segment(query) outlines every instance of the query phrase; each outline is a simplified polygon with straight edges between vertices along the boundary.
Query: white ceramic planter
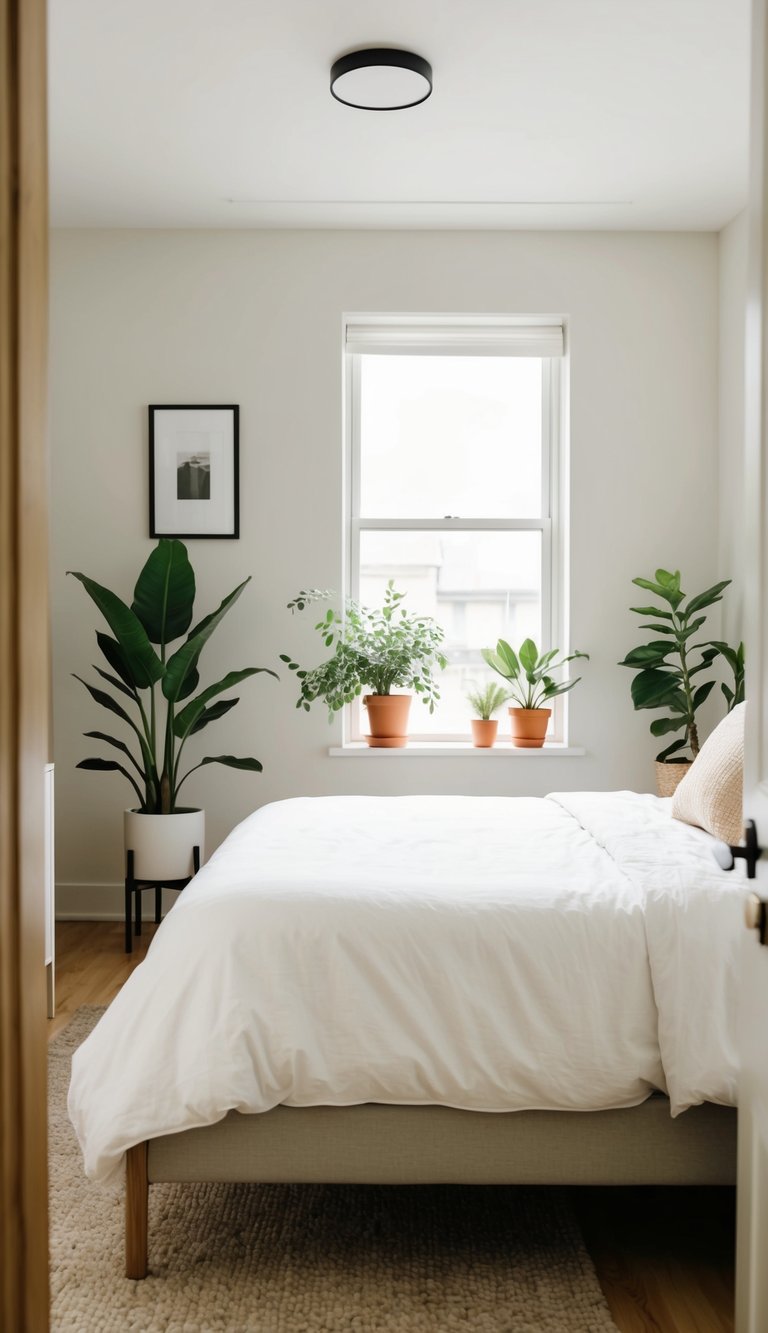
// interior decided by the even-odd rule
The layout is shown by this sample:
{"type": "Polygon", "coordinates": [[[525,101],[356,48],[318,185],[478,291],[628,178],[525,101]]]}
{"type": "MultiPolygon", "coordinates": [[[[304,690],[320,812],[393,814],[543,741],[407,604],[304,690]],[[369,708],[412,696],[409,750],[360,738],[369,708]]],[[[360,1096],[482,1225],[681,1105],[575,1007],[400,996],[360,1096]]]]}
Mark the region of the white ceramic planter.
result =
{"type": "Polygon", "coordinates": [[[186,878],[194,875],[193,854],[194,845],[200,847],[200,864],[204,863],[205,812],[196,808],[170,815],[143,814],[135,810],[124,810],[124,829],[125,851],[132,850],[134,854],[134,875],[136,879],[168,881],[186,878]]]}

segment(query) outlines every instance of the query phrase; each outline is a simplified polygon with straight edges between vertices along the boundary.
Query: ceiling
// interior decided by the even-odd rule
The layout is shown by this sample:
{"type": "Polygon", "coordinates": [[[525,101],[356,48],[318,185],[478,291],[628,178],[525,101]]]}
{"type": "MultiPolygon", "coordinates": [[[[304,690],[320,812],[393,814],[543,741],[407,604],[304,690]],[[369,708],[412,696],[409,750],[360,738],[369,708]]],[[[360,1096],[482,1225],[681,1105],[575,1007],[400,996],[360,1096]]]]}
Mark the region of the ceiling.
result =
{"type": "Polygon", "coordinates": [[[343,227],[719,229],[744,206],[747,183],[749,0],[50,0],[50,138],[52,223],[69,227],[343,227]],[[434,93],[427,102],[404,112],[367,112],[344,107],[329,94],[329,66],[340,54],[364,46],[402,46],[426,57],[434,68],[434,93]]]}

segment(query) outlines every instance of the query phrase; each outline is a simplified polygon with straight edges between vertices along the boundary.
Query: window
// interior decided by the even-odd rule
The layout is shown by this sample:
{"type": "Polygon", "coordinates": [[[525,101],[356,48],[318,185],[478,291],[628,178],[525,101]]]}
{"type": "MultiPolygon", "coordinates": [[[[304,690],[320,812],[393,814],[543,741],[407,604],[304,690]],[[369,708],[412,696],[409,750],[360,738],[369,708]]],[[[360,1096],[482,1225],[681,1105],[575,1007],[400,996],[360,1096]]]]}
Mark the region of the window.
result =
{"type": "MultiPolygon", "coordinates": [[[[412,739],[463,740],[470,734],[466,690],[491,676],[479,650],[503,637],[516,645],[529,636],[545,646],[564,646],[560,454],[562,323],[487,319],[414,319],[360,316],[345,320],[347,431],[348,592],[366,605],[380,603],[387,580],[393,577],[410,610],[431,615],[444,627],[449,664],[440,681],[441,701],[433,716],[415,700],[409,724],[412,739]]],[[[354,741],[361,736],[361,707],[356,703],[348,720],[347,737],[354,741]]],[[[549,739],[563,739],[563,713],[556,709],[549,739]]]]}

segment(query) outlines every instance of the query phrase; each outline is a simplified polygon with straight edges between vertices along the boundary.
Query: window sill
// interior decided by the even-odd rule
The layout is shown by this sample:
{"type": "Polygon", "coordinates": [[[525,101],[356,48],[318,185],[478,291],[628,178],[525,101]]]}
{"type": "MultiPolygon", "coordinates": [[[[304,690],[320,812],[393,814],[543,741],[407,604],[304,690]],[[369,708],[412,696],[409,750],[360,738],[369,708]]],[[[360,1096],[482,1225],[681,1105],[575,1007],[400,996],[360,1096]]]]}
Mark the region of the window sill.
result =
{"type": "Polygon", "coordinates": [[[337,747],[328,747],[329,757],[368,757],[413,758],[478,757],[527,759],[542,758],[581,757],[586,755],[586,748],[566,745],[558,742],[548,742],[541,748],[528,749],[515,747],[508,741],[501,741],[491,748],[474,747],[470,742],[435,742],[409,741],[407,746],[400,748],[383,748],[369,747],[364,741],[356,741],[337,747]]]}

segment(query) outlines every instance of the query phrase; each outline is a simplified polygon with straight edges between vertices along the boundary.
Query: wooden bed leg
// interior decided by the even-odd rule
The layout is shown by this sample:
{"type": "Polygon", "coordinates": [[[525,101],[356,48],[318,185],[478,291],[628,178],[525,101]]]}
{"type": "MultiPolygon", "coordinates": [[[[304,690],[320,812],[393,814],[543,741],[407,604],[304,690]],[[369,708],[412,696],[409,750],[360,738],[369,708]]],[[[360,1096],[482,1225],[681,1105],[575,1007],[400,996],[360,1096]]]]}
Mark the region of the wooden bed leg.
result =
{"type": "Polygon", "coordinates": [[[147,1276],[148,1266],[148,1145],[146,1141],[129,1148],[126,1155],[126,1188],[125,1245],[126,1277],[132,1279],[142,1279],[147,1276]]]}

